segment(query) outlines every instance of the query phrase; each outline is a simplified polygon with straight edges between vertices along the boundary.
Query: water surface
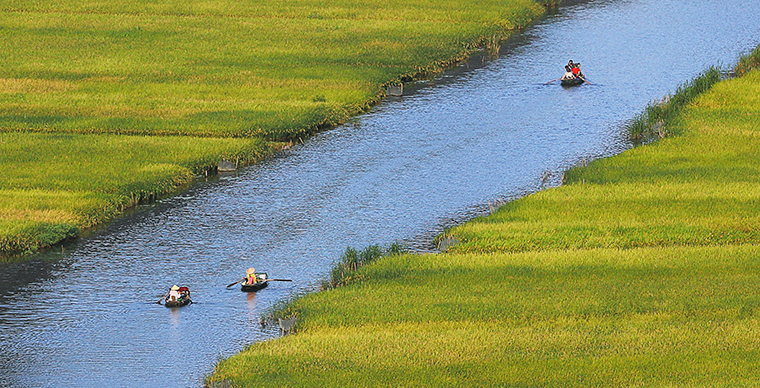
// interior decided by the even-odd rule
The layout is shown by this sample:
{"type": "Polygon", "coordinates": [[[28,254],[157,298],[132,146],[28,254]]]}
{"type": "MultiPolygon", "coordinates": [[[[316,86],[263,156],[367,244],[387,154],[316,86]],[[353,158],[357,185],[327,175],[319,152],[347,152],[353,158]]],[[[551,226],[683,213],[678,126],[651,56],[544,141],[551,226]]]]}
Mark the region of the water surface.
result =
{"type": "Polygon", "coordinates": [[[560,182],[562,170],[583,160],[614,154],[627,148],[620,127],[649,103],[671,92],[712,64],[729,65],[760,42],[760,3],[734,0],[595,0],[566,5],[505,44],[499,59],[471,62],[436,79],[406,87],[411,94],[389,100],[350,123],[315,136],[302,145],[242,171],[198,184],[180,195],[137,210],[88,237],[20,264],[4,265],[0,274],[0,387],[186,387],[199,386],[219,358],[239,351],[248,343],[277,337],[276,329],[258,325],[263,310],[294,293],[312,289],[346,248],[405,241],[418,250],[430,249],[430,239],[444,227],[489,210],[489,205],[560,182]],[[257,295],[223,287],[241,277],[250,265],[275,277],[294,279],[293,283],[275,283],[257,295]],[[172,284],[189,285],[197,303],[175,311],[153,304],[172,284]],[[569,89],[543,83],[560,76],[568,59],[580,62],[591,84],[569,89]]]}

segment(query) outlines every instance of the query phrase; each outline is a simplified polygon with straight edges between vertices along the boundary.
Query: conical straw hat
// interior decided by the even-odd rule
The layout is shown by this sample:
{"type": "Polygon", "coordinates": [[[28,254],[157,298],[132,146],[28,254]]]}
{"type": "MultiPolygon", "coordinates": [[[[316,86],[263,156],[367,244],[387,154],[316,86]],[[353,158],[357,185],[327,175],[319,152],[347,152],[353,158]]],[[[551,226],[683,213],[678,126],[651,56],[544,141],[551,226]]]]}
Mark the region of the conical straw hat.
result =
{"type": "Polygon", "coordinates": [[[255,273],[255,270],[252,266],[251,268],[248,268],[246,272],[247,275],[251,275],[255,273]]]}

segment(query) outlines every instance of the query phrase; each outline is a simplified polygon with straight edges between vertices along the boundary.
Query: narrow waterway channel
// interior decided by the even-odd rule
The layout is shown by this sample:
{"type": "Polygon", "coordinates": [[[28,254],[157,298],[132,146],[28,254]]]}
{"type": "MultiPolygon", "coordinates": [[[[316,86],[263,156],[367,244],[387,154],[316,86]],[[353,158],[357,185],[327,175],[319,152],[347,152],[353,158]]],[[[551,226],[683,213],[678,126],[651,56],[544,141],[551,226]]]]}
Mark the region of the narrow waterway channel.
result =
{"type": "Polygon", "coordinates": [[[628,147],[620,128],[650,101],[661,98],[714,63],[727,66],[760,43],[760,2],[732,0],[590,0],[564,6],[505,44],[499,58],[462,65],[437,79],[407,87],[407,95],[388,99],[373,111],[260,164],[198,184],[183,194],[139,209],[88,237],[21,263],[0,267],[0,387],[198,387],[218,359],[239,351],[247,344],[276,337],[276,328],[259,326],[261,312],[292,294],[312,289],[346,248],[405,241],[418,250],[430,249],[430,239],[445,226],[482,214],[492,204],[558,183],[563,170],[584,160],[611,155],[628,147]],[[250,265],[279,278],[292,278],[293,283],[275,283],[256,295],[224,287],[241,277],[250,265]],[[171,284],[189,285],[197,302],[177,311],[154,304],[171,284]],[[591,84],[569,89],[544,83],[560,76],[569,58],[581,63],[591,84]]]}

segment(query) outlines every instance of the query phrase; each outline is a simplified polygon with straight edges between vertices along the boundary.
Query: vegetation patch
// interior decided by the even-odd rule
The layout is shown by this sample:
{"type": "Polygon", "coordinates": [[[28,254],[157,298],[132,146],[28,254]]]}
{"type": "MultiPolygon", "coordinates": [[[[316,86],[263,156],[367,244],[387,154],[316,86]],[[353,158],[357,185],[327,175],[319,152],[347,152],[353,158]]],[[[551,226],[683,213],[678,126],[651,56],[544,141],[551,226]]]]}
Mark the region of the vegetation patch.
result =
{"type": "Polygon", "coordinates": [[[760,45],[750,53],[742,57],[735,68],[735,72],[737,76],[743,76],[745,75],[754,69],[760,67],[760,45]]]}
{"type": "Polygon", "coordinates": [[[671,135],[678,126],[677,120],[680,116],[680,111],[694,99],[709,89],[716,83],[720,81],[721,76],[719,68],[712,67],[688,83],[680,86],[672,96],[667,96],[661,101],[650,103],[641,114],[637,115],[627,126],[630,139],[641,143],[655,140],[671,135]]]}
{"type": "Polygon", "coordinates": [[[385,248],[378,245],[371,245],[360,251],[352,247],[348,247],[337,264],[336,263],[330,273],[329,279],[322,282],[321,289],[328,290],[349,284],[362,279],[358,277],[359,269],[385,256],[399,255],[408,250],[397,242],[385,248]]]}

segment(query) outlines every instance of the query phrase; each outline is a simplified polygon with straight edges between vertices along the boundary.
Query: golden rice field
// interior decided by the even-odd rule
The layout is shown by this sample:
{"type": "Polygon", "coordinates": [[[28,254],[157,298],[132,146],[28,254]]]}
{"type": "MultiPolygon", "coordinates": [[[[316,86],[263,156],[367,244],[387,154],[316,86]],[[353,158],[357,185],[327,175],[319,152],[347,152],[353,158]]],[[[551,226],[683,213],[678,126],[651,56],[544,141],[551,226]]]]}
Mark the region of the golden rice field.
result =
{"type": "Polygon", "coordinates": [[[544,8],[529,0],[464,2],[449,0],[432,3],[416,0],[384,2],[374,1],[336,0],[326,4],[310,1],[274,2],[250,0],[128,2],[123,0],[103,2],[93,0],[44,2],[28,0],[10,0],[0,5],[0,36],[5,54],[0,60],[0,129],[25,131],[238,137],[261,136],[282,139],[307,134],[318,126],[335,124],[361,111],[382,96],[381,84],[429,71],[439,71],[442,65],[461,58],[493,39],[501,39],[541,14],[544,8]]]}

